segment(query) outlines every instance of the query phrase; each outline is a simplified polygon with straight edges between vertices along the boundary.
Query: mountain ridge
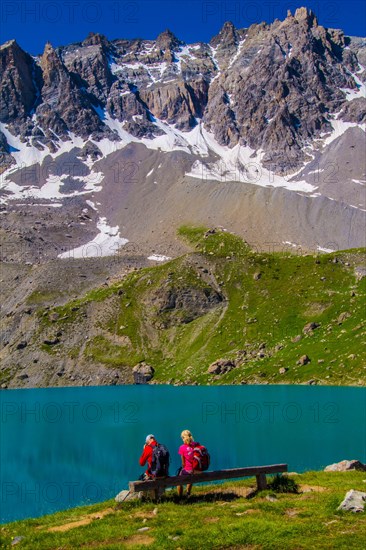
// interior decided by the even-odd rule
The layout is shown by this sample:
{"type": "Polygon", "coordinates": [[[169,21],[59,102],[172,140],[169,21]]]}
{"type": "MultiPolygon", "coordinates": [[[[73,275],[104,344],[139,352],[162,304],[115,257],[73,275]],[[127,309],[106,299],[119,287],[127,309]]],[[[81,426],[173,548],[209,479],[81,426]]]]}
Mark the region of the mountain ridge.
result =
{"type": "Polygon", "coordinates": [[[288,242],[307,250],[334,250],[365,246],[366,170],[363,151],[365,141],[366,39],[346,37],[342,31],[321,27],[312,11],[304,8],[288,14],[286,20],[251,25],[248,29],[237,29],[228,21],[210,43],[185,44],[167,29],[154,40],[120,39],[110,41],[103,35],[90,33],[83,42],[57,47],[47,44],[42,55],[33,58],[12,41],[0,47],[1,68],[0,75],[0,140],[1,156],[0,197],[2,256],[5,261],[47,261],[56,257],[69,258],[115,254],[128,240],[144,254],[172,258],[182,252],[175,233],[181,224],[220,225],[236,233],[256,247],[274,243],[277,250],[288,242]]]}
{"type": "MultiPolygon", "coordinates": [[[[331,131],[331,123],[327,114],[337,113],[348,106],[346,119],[350,122],[364,122],[366,99],[362,97],[349,108],[345,90],[360,91],[353,75],[360,70],[355,50],[349,48],[350,40],[340,30],[326,29],[319,25],[313,11],[300,7],[292,16],[290,11],[284,21],[275,20],[272,24],[253,24],[247,29],[237,29],[228,21],[209,44],[199,43],[187,46],[168,30],[160,34],[155,41],[138,39],[109,41],[104,35],[90,33],[83,42],[56,48],[47,43],[42,56],[33,58],[19,47],[15,41],[10,41],[1,47],[3,66],[7,66],[1,76],[1,95],[5,107],[0,114],[0,122],[42,151],[46,145],[51,151],[59,147],[57,140],[66,141],[70,132],[85,139],[121,139],[98,113],[99,108],[108,116],[122,123],[127,132],[139,138],[156,136],[162,133],[152,119],[158,119],[185,132],[192,130],[200,119],[220,144],[232,147],[238,144],[265,151],[261,162],[280,174],[294,170],[310,157],[303,149],[323,133],[331,131]],[[18,94],[25,87],[27,97],[18,94]]],[[[11,157],[3,144],[2,152],[11,163],[11,157]]],[[[362,66],[362,80],[366,74],[362,66]]]]}

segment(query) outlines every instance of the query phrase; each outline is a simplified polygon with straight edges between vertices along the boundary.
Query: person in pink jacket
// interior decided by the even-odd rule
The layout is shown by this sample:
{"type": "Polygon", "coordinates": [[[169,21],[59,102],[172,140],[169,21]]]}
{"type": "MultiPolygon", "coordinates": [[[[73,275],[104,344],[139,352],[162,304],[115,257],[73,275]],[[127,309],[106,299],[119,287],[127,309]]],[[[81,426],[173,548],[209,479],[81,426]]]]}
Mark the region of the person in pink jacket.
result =
{"type": "MultiPolygon", "coordinates": [[[[193,449],[195,445],[194,438],[189,430],[182,430],[181,437],[184,443],[179,447],[178,454],[181,456],[182,466],[180,473],[181,476],[194,474],[196,472],[193,468],[193,449]]],[[[192,483],[187,484],[186,491],[187,496],[191,495],[192,483]]],[[[183,495],[183,486],[178,486],[177,489],[179,498],[183,495]]]]}

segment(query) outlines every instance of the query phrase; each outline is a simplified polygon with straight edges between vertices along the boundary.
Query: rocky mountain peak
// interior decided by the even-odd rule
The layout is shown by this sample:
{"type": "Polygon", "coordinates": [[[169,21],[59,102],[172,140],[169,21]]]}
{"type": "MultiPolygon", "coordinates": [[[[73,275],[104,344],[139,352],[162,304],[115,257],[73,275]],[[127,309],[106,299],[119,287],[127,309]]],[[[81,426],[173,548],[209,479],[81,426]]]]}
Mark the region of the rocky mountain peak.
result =
{"type": "Polygon", "coordinates": [[[88,93],[97,99],[94,103],[102,102],[105,103],[108,97],[112,83],[115,80],[109,66],[111,57],[114,47],[104,35],[96,33],[89,33],[86,39],[80,44],[73,44],[68,47],[60,49],[59,55],[66,68],[72,76],[76,84],[81,90],[88,89],[88,93]]]}
{"type": "Polygon", "coordinates": [[[159,34],[156,40],[156,47],[161,50],[170,50],[172,51],[177,50],[182,43],[169,29],[166,29],[165,31],[159,34]]]}
{"type": "Polygon", "coordinates": [[[287,15],[287,19],[294,20],[298,22],[299,23],[304,22],[306,23],[308,27],[317,27],[318,25],[318,21],[313,11],[310,9],[306,7],[301,7],[297,9],[296,10],[294,15],[293,17],[290,10],[288,10],[287,15]]]}
{"type": "Polygon", "coordinates": [[[90,32],[87,37],[82,43],[83,46],[97,45],[106,46],[110,43],[109,42],[105,35],[98,33],[96,33],[90,32]]]}
{"type": "Polygon", "coordinates": [[[21,118],[25,117],[32,107],[35,100],[36,93],[34,81],[35,72],[34,61],[30,55],[22,50],[15,40],[10,40],[0,47],[0,121],[7,123],[17,118],[21,118]]]}
{"type": "Polygon", "coordinates": [[[28,61],[32,59],[18,44],[15,39],[12,39],[0,46],[0,59],[2,71],[4,71],[9,68],[10,65],[14,66],[26,58],[28,61]]]}
{"type": "Polygon", "coordinates": [[[43,53],[41,57],[41,63],[43,62],[47,63],[53,60],[59,60],[59,58],[55,50],[50,42],[46,42],[43,53]]]}
{"type": "Polygon", "coordinates": [[[227,20],[224,24],[218,35],[212,38],[210,43],[214,48],[221,44],[229,47],[237,44],[238,40],[238,34],[236,29],[233,23],[227,20]]]}
{"type": "Polygon", "coordinates": [[[223,26],[220,32],[220,34],[224,35],[231,34],[235,34],[235,29],[236,31],[234,24],[230,21],[226,21],[223,26]]]}
{"type": "MultiPolygon", "coordinates": [[[[39,64],[42,71],[42,83],[40,91],[42,100],[36,110],[37,126],[43,128],[43,135],[38,136],[36,141],[49,147],[54,135],[66,137],[70,131],[82,136],[88,137],[101,131],[103,124],[93,108],[91,103],[84,92],[84,86],[80,85],[79,78],[65,66],[59,54],[50,43],[47,43],[39,64]],[[54,133],[51,137],[50,130],[54,133]]],[[[109,129],[105,128],[107,133],[109,129]]]]}
{"type": "Polygon", "coordinates": [[[40,64],[42,69],[44,85],[47,86],[53,87],[59,83],[64,79],[62,77],[66,76],[67,71],[58,55],[50,42],[47,42],[40,60],[40,64]]]}
{"type": "Polygon", "coordinates": [[[12,39],[8,41],[1,45],[0,46],[0,51],[2,50],[6,50],[6,49],[15,47],[19,47],[15,39],[12,39]]]}

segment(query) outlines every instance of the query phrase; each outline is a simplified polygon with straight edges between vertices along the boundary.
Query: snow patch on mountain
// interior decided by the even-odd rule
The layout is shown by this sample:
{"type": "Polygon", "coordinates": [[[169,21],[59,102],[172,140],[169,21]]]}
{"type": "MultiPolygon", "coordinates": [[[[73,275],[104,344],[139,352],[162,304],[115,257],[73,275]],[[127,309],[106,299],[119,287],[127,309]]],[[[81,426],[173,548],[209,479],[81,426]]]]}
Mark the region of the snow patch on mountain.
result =
{"type": "Polygon", "coordinates": [[[202,128],[201,134],[208,148],[216,154],[218,158],[215,162],[207,163],[197,160],[193,165],[190,172],[186,174],[187,176],[204,180],[213,180],[223,182],[227,182],[232,181],[253,184],[266,187],[283,187],[291,190],[309,193],[315,191],[316,187],[304,181],[288,181],[282,176],[277,175],[264,168],[261,163],[264,153],[263,151],[255,151],[249,147],[238,144],[232,148],[225,146],[219,145],[214,138],[213,134],[202,128]]]}
{"type": "Polygon", "coordinates": [[[337,113],[334,120],[330,120],[331,125],[334,131],[328,135],[326,134],[323,135],[323,145],[324,147],[329,145],[339,137],[345,133],[349,128],[353,128],[357,127],[361,129],[362,131],[366,132],[366,124],[361,124],[350,122],[345,122],[337,118],[340,113],[337,113]]]}
{"type": "Polygon", "coordinates": [[[322,247],[318,245],[317,248],[317,250],[321,252],[330,253],[335,252],[335,250],[330,248],[322,247]]]}
{"type": "Polygon", "coordinates": [[[282,241],[282,244],[287,245],[283,248],[285,249],[291,247],[291,248],[295,248],[301,250],[301,248],[302,248],[300,244],[294,243],[290,241],[282,241]]]}
{"type": "Polygon", "coordinates": [[[216,56],[217,52],[217,47],[212,47],[210,44],[211,58],[211,59],[217,71],[217,74],[212,78],[211,83],[215,81],[221,74],[219,63],[216,56]]]}
{"type": "Polygon", "coordinates": [[[179,52],[174,52],[174,60],[176,64],[177,71],[180,73],[182,72],[182,59],[184,63],[189,58],[193,59],[191,58],[195,57],[190,53],[191,46],[187,45],[180,48],[179,52]]]}
{"type": "Polygon", "coordinates": [[[62,259],[69,259],[84,258],[109,256],[117,254],[120,247],[124,246],[129,240],[120,236],[119,226],[112,227],[108,225],[105,217],[101,217],[97,223],[97,227],[99,231],[98,235],[86,244],[59,254],[58,257],[62,259]]]}
{"type": "Polygon", "coordinates": [[[101,172],[92,172],[87,176],[72,176],[72,179],[81,181],[85,183],[82,190],[69,193],[62,192],[62,187],[66,181],[70,176],[66,174],[60,176],[53,174],[48,176],[44,185],[40,187],[32,186],[22,186],[10,180],[5,179],[0,186],[1,189],[11,193],[11,195],[0,199],[0,203],[6,204],[8,200],[23,200],[27,199],[48,200],[58,200],[88,194],[92,192],[98,192],[102,190],[101,182],[104,176],[101,172]]]}
{"type": "Polygon", "coordinates": [[[346,95],[347,101],[351,101],[355,99],[363,97],[366,98],[366,84],[361,81],[357,74],[364,72],[365,68],[359,64],[359,70],[355,73],[350,73],[354,80],[356,84],[356,89],[352,89],[342,88],[341,89],[346,95]]]}
{"type": "Polygon", "coordinates": [[[78,147],[82,148],[85,143],[83,139],[69,132],[69,139],[66,141],[60,141],[54,133],[55,139],[54,144],[57,148],[56,153],[51,153],[48,147],[43,146],[42,150],[33,147],[27,142],[22,142],[19,137],[13,135],[8,129],[7,125],[0,123],[0,129],[5,136],[10,147],[10,151],[17,164],[17,167],[23,168],[37,163],[41,163],[48,156],[54,158],[64,153],[70,152],[74,148],[78,147]]]}
{"type": "Polygon", "coordinates": [[[162,262],[166,261],[171,260],[171,257],[169,257],[164,255],[154,254],[150,256],[149,255],[148,260],[153,261],[162,262]]]}
{"type": "Polygon", "coordinates": [[[242,52],[242,49],[246,40],[246,38],[245,38],[239,42],[237,51],[232,58],[229,64],[228,68],[229,70],[240,56],[242,52]]]}
{"type": "MultiPolygon", "coordinates": [[[[70,133],[67,141],[58,140],[56,136],[54,144],[59,148],[53,153],[47,148],[40,150],[20,141],[18,137],[12,135],[5,124],[0,126],[6,137],[17,165],[10,168],[1,175],[0,188],[12,194],[2,199],[2,203],[19,198],[60,199],[100,191],[103,174],[99,172],[93,172],[92,167],[94,163],[90,156],[82,162],[91,170],[89,176],[73,176],[73,179],[85,182],[82,190],[62,194],[60,188],[67,175],[57,176],[49,176],[45,185],[40,188],[29,186],[24,188],[6,178],[18,169],[41,163],[48,155],[53,159],[76,148],[82,149],[88,141],[94,143],[105,157],[133,142],[143,144],[149,149],[166,152],[181,151],[198,156],[203,159],[213,154],[217,157],[215,161],[207,163],[202,160],[196,160],[186,175],[198,179],[221,181],[234,181],[269,187],[281,187],[291,190],[312,193],[318,188],[305,181],[294,181],[294,177],[303,170],[304,166],[295,174],[291,174],[291,181],[262,167],[263,151],[257,151],[239,144],[232,148],[220,145],[215,139],[213,134],[207,131],[200,119],[196,119],[196,126],[189,132],[182,132],[173,125],[153,117],[153,123],[164,133],[151,139],[147,138],[140,139],[125,131],[123,123],[111,117],[108,112],[100,107],[94,107],[99,117],[119,138],[116,142],[106,138],[99,141],[85,140],[70,133]]],[[[338,120],[338,112],[330,122],[333,130],[330,134],[325,134],[321,137],[322,146],[326,147],[350,128],[357,127],[366,132],[366,125],[338,120]]],[[[362,185],[362,181],[356,181],[362,185]]]]}

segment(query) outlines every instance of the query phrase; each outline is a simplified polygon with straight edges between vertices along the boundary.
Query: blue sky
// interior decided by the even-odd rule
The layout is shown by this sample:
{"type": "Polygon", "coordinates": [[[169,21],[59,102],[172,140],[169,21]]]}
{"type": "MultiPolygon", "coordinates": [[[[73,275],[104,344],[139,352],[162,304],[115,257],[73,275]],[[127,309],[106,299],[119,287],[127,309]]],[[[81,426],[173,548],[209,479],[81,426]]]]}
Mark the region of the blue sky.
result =
{"type": "Polygon", "coordinates": [[[168,27],[184,42],[207,41],[219,31],[225,21],[230,20],[238,27],[246,27],[255,22],[265,21],[270,23],[276,18],[283,19],[290,8],[293,14],[296,8],[305,5],[312,8],[317,15],[320,23],[327,27],[342,28],[347,35],[366,36],[366,0],[314,0],[304,1],[264,0],[260,1],[244,0],[59,0],[3,0],[0,9],[0,42],[15,38],[23,48],[33,54],[41,53],[47,40],[55,46],[62,45],[83,40],[90,31],[104,33],[109,39],[139,37],[152,39],[168,27]]]}

